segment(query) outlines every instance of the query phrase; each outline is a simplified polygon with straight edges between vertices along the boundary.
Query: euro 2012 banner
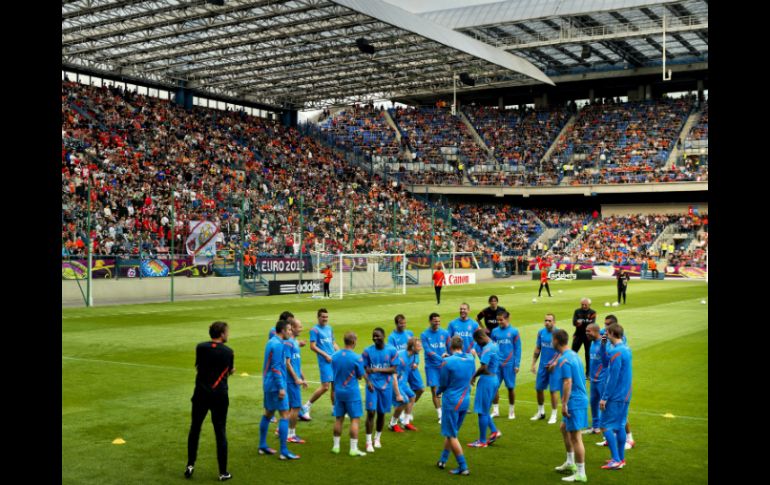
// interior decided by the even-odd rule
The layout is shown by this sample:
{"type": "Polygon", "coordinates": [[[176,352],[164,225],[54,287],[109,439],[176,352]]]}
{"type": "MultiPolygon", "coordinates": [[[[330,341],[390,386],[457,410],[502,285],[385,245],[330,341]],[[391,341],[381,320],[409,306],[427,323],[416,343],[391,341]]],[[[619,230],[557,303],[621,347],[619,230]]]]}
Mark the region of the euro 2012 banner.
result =
{"type": "MultiPolygon", "coordinates": [[[[141,278],[164,277],[171,275],[170,263],[173,265],[173,272],[175,276],[202,277],[212,274],[212,263],[196,265],[191,256],[176,256],[172,262],[167,259],[156,258],[152,259],[140,259],[136,258],[121,260],[113,258],[94,258],[92,265],[92,275],[94,279],[105,278],[141,278]]],[[[73,259],[62,262],[62,280],[82,280],[87,278],[87,259],[73,259]]]]}
{"type": "Polygon", "coordinates": [[[193,256],[194,264],[199,265],[207,264],[215,258],[216,254],[216,243],[219,230],[216,224],[210,221],[190,221],[189,226],[190,234],[184,244],[188,254],[193,256]]]}

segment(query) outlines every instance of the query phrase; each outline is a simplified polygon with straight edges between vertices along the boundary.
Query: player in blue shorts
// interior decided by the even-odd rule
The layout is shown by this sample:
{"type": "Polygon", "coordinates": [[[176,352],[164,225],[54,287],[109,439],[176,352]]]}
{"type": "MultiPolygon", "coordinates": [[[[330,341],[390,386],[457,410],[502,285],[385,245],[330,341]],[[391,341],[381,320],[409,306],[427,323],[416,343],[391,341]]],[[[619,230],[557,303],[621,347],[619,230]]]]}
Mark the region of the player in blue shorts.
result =
{"type": "MultiPolygon", "coordinates": [[[[401,415],[400,421],[406,429],[414,431],[418,429],[410,424],[413,417],[411,413],[414,405],[423,393],[423,381],[418,368],[420,348],[416,353],[410,355],[410,365],[407,376],[407,380],[412,396],[406,409],[401,415]]],[[[400,313],[394,318],[396,330],[389,335],[387,343],[393,346],[399,351],[406,350],[408,340],[415,336],[411,330],[406,329],[406,317],[400,313]]]]}
{"type": "MultiPolygon", "coordinates": [[[[310,417],[310,408],[314,402],[330,389],[330,385],[333,380],[333,373],[331,367],[331,355],[340,349],[334,339],[332,327],[328,323],[328,312],[324,307],[317,311],[318,324],[311,328],[310,333],[310,349],[317,354],[317,359],[319,368],[321,385],[311,396],[302,409],[302,413],[308,418],[310,417]]],[[[331,395],[332,406],[334,402],[334,393],[332,390],[331,395]]]]}
{"type": "MultiPolygon", "coordinates": [[[[389,425],[390,430],[396,432],[405,432],[405,430],[399,426],[398,422],[401,415],[405,413],[413,401],[415,395],[409,386],[407,381],[410,368],[410,351],[415,354],[415,342],[420,342],[412,337],[407,341],[407,348],[397,352],[396,367],[396,379],[393,386],[394,400],[397,404],[389,425]],[[399,405],[396,394],[398,391],[403,398],[399,405]]],[[[412,425],[411,430],[417,430],[412,425]]]]}
{"type": "MultiPolygon", "coordinates": [[[[510,313],[504,310],[498,312],[496,320],[499,325],[491,331],[491,338],[498,346],[501,359],[498,376],[500,384],[504,383],[508,391],[509,405],[508,419],[515,419],[515,412],[514,410],[516,377],[519,371],[522,349],[520,335],[518,329],[510,326],[510,313]]],[[[495,397],[491,417],[499,416],[499,392],[495,397]]]]}
{"type": "Polygon", "coordinates": [[[438,394],[442,397],[443,418],[441,424],[441,434],[445,437],[443,450],[437,464],[440,469],[444,469],[448,460],[450,451],[454,454],[458,463],[458,468],[451,470],[450,473],[458,475],[469,475],[469,471],[458,436],[461,427],[470,404],[470,395],[471,381],[475,368],[473,356],[462,352],[464,345],[462,337],[456,336],[451,339],[450,346],[451,356],[447,357],[441,367],[438,390],[438,394]]]}
{"type": "Polygon", "coordinates": [[[459,308],[460,316],[454,320],[450,321],[447,329],[450,338],[458,334],[462,338],[464,346],[463,351],[465,353],[471,353],[475,355],[473,333],[479,328],[479,324],[469,316],[470,308],[469,303],[462,303],[459,308]]]}
{"type": "Polygon", "coordinates": [[[470,381],[473,386],[478,376],[478,383],[475,390],[474,413],[478,414],[479,430],[479,440],[468,444],[469,447],[484,448],[493,443],[503,435],[498,431],[490,415],[490,409],[495,393],[499,387],[499,380],[498,376],[500,363],[499,346],[491,340],[483,328],[479,328],[474,333],[474,339],[477,345],[476,352],[479,357],[480,365],[470,381]],[[488,442],[486,436],[488,427],[491,432],[488,442]]]}
{"type": "Polygon", "coordinates": [[[599,332],[599,328],[597,324],[593,323],[586,326],[586,334],[587,338],[590,343],[589,354],[590,370],[589,368],[590,387],[590,406],[592,419],[591,426],[584,434],[601,434],[599,402],[606,377],[606,368],[602,363],[603,356],[602,341],[599,332]]]}
{"type": "Polygon", "coordinates": [[[536,347],[533,356],[531,372],[536,375],[536,389],[538,408],[538,412],[530,419],[534,421],[545,418],[544,407],[544,391],[549,388],[551,396],[552,412],[547,424],[555,424],[557,416],[557,395],[559,387],[557,382],[550,383],[550,377],[559,353],[552,346],[553,333],[558,329],[555,326],[555,317],[552,313],[545,314],[544,327],[537,333],[536,347]],[[539,356],[541,360],[536,370],[536,364],[539,356]]]}
{"type": "Polygon", "coordinates": [[[429,317],[430,327],[421,333],[421,341],[424,352],[426,384],[431,390],[433,403],[437,413],[439,424],[441,423],[442,415],[442,406],[441,399],[437,392],[437,387],[439,384],[440,372],[440,368],[443,362],[443,358],[449,356],[447,347],[447,343],[449,339],[449,333],[444,329],[440,328],[441,323],[439,314],[434,312],[429,317]]]}
{"type": "Polygon", "coordinates": [[[599,405],[602,412],[601,426],[611,452],[611,460],[601,468],[615,470],[623,468],[625,464],[626,423],[632,388],[632,358],[630,349],[623,342],[624,328],[618,324],[612,324],[607,329],[608,338],[613,346],[608,352],[608,361],[607,376],[599,405]]]}
{"type": "Polygon", "coordinates": [[[582,429],[586,427],[588,422],[587,417],[588,398],[585,386],[585,373],[582,362],[577,353],[568,347],[569,337],[566,330],[555,330],[553,337],[553,347],[559,351],[560,355],[551,378],[559,382],[562,404],[562,421],[560,428],[564,440],[567,456],[566,462],[554,469],[560,472],[574,472],[569,476],[561,479],[565,482],[587,482],[585,470],[585,449],[582,439],[582,429]]]}
{"type": "Polygon", "coordinates": [[[354,332],[347,332],[344,336],[344,349],[339,350],[332,355],[333,383],[335,394],[334,412],[335,420],[333,432],[333,444],[332,453],[338,454],[343,423],[346,413],[350,418],[350,456],[365,456],[366,454],[358,449],[358,437],[360,418],[362,414],[362,403],[358,381],[365,376],[362,357],[353,351],[356,345],[357,337],[354,332]]]}
{"type": "Polygon", "coordinates": [[[286,367],[288,375],[287,382],[287,390],[289,399],[290,413],[290,417],[287,442],[292,443],[304,444],[305,440],[296,435],[296,426],[302,406],[301,395],[301,389],[308,387],[301,369],[301,359],[300,346],[297,340],[303,329],[301,321],[293,317],[288,328],[289,338],[283,342],[288,346],[287,352],[286,367]]]}
{"type": "MultiPolygon", "coordinates": [[[[607,345],[601,347],[603,354],[604,366],[605,370],[607,366],[607,350],[612,348],[611,342],[607,343],[607,336],[606,331],[609,326],[613,324],[617,324],[618,320],[616,316],[611,314],[611,315],[606,316],[604,321],[605,327],[599,330],[599,334],[602,340],[607,345]]],[[[633,448],[635,444],[628,419],[626,421],[625,429],[627,436],[625,447],[626,450],[633,448]]],[[[625,345],[627,345],[627,337],[625,331],[621,342],[625,345]]],[[[603,441],[595,443],[600,446],[607,446],[607,440],[603,440],[603,441]]]]}
{"type": "Polygon", "coordinates": [[[267,436],[270,420],[277,410],[280,415],[279,425],[280,447],[279,459],[284,460],[295,460],[301,457],[290,452],[287,447],[289,420],[289,404],[286,380],[287,375],[286,364],[286,356],[290,355],[284,342],[288,337],[288,323],[284,320],[279,320],[276,325],[276,336],[270,339],[266,346],[263,367],[263,381],[264,403],[265,412],[261,420],[259,428],[260,434],[260,442],[258,451],[260,455],[271,455],[277,452],[273,449],[269,448],[267,444],[267,436]]]}
{"type": "Polygon", "coordinates": [[[366,452],[374,452],[376,448],[381,448],[381,433],[384,426],[385,414],[390,413],[395,393],[395,400],[400,404],[406,402],[397,387],[394,392],[394,384],[396,369],[397,352],[395,348],[385,344],[385,331],[380,327],[374,329],[372,336],[374,344],[366,348],[362,354],[364,367],[367,377],[367,382],[365,404],[367,412],[366,429],[366,452]],[[375,439],[372,444],[372,432],[375,425],[374,421],[375,413],[377,418],[375,439]]]}

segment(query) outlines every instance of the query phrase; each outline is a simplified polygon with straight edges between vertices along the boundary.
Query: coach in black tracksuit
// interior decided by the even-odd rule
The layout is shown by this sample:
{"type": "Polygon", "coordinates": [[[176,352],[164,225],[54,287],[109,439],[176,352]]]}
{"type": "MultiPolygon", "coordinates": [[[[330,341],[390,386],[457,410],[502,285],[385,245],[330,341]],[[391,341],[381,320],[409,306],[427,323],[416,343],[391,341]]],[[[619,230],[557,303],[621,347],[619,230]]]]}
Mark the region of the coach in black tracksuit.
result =
{"type": "Polygon", "coordinates": [[[505,308],[498,306],[498,297],[495,295],[491,295],[488,300],[489,306],[480,312],[477,316],[477,321],[481,327],[483,318],[487,333],[490,334],[494,329],[498,327],[497,316],[499,312],[506,311],[505,308]]]}
{"type": "Polygon", "coordinates": [[[587,377],[589,374],[589,358],[591,341],[587,339],[586,329],[589,325],[595,323],[596,319],[596,312],[590,308],[591,300],[584,297],[581,301],[581,308],[575,310],[573,317],[573,324],[575,327],[575,332],[573,336],[572,350],[577,352],[583,344],[584,348],[585,358],[586,363],[585,367],[587,377]]]}
{"type": "Polygon", "coordinates": [[[215,433],[220,482],[231,478],[231,474],[227,472],[227,454],[226,421],[229,403],[227,377],[234,372],[234,353],[226,344],[229,334],[228,324],[224,322],[214,322],[209,329],[211,341],[198,344],[196,351],[196,364],[197,372],[195,389],[192,398],[192,421],[188,438],[188,459],[185,475],[188,479],[192,476],[196,459],[200,433],[202,424],[209,410],[211,411],[211,419],[215,433]]]}
{"type": "Polygon", "coordinates": [[[621,295],[623,300],[623,304],[626,304],[626,294],[628,283],[630,279],[629,275],[626,271],[621,269],[618,272],[616,276],[617,280],[618,304],[620,304],[621,300],[621,295]]]}

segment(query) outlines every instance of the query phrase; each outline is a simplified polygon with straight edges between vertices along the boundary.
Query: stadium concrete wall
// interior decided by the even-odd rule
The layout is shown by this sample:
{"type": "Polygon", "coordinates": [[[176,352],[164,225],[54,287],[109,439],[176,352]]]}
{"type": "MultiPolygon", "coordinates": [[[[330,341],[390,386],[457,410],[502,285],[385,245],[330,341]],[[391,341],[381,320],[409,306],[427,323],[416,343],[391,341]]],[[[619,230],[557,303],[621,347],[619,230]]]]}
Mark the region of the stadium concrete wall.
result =
{"type": "Polygon", "coordinates": [[[601,212],[603,217],[610,216],[623,216],[631,214],[678,214],[687,215],[690,207],[697,208],[701,215],[708,213],[708,203],[704,202],[694,202],[690,203],[658,203],[636,204],[605,204],[601,205],[601,212]]]}
{"type": "MultiPolygon", "coordinates": [[[[104,305],[158,302],[170,301],[170,278],[152,278],[134,279],[124,278],[122,279],[94,279],[92,291],[95,306],[104,305]]],[[[211,277],[201,278],[174,278],[175,299],[182,300],[235,297],[241,295],[237,277],[211,277]]],[[[83,298],[76,280],[62,280],[62,306],[84,306],[83,298]]],[[[475,272],[477,282],[490,281],[494,279],[491,269],[470,270],[466,269],[456,269],[454,273],[461,274],[475,272]]],[[[415,274],[419,280],[419,286],[432,286],[432,270],[424,270],[410,271],[410,274],[415,274]]],[[[275,275],[275,280],[290,280],[299,278],[299,273],[284,273],[275,275]]],[[[315,272],[303,274],[303,279],[315,279],[315,272]]],[[[390,274],[383,273],[382,277],[390,282],[390,274]]],[[[80,280],[80,284],[85,292],[86,281],[80,280]]],[[[268,280],[273,280],[273,275],[265,275],[268,280]]],[[[383,283],[387,281],[378,278],[378,282],[383,283]]],[[[407,292],[414,285],[407,285],[407,292]]]]}

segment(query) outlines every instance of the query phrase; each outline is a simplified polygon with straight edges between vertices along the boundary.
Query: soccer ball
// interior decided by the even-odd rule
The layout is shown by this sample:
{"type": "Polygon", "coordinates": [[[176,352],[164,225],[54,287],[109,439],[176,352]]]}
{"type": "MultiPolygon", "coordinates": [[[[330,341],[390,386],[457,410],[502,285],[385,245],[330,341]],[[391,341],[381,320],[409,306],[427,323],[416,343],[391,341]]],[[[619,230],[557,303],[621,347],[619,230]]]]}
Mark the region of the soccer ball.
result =
{"type": "Polygon", "coordinates": [[[559,291],[558,289],[558,293],[563,293],[563,290],[560,289],[559,291]]]}
{"type": "Polygon", "coordinates": [[[514,289],[515,289],[515,286],[512,286],[509,288],[514,289]]]}
{"type": "Polygon", "coordinates": [[[604,305],[605,307],[609,307],[610,305],[610,303],[609,302],[605,302],[604,305]]]}
{"type": "Polygon", "coordinates": [[[617,302],[613,302],[611,306],[615,307],[619,306],[619,303],[617,302]]]}
{"type": "Polygon", "coordinates": [[[537,303],[537,298],[533,298],[532,301],[532,303],[537,303]]]}
{"type": "Polygon", "coordinates": [[[705,299],[704,299],[700,301],[701,304],[705,304],[707,303],[705,299]]]}

